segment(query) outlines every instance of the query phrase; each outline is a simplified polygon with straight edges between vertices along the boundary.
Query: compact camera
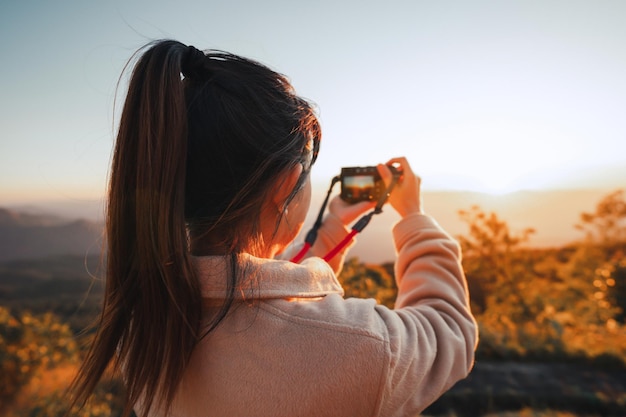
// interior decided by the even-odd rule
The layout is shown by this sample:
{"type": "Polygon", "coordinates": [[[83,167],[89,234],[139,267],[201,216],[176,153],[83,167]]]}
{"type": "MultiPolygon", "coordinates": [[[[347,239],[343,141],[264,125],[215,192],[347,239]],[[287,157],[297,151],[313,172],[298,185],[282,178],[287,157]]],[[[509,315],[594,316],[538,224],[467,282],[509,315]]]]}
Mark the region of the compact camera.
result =
{"type": "MultiPolygon", "coordinates": [[[[386,186],[375,166],[369,166],[367,167],[348,167],[342,168],[340,177],[341,183],[341,198],[345,201],[351,204],[363,201],[378,201],[386,191],[386,186]]],[[[398,176],[401,174],[394,166],[388,165],[394,176],[398,176]]]]}

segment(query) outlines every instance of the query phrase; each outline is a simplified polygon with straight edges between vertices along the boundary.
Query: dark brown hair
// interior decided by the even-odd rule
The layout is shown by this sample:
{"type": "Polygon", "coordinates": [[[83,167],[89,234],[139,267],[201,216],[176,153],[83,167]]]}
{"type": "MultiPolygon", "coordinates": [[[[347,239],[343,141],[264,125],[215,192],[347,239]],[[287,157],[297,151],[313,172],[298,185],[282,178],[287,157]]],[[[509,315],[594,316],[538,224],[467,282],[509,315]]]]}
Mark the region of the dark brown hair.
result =
{"type": "Polygon", "coordinates": [[[254,61],[221,51],[202,52],[176,41],[162,40],[148,45],[134,67],[121,117],[111,168],[106,217],[107,254],[105,298],[93,342],[70,389],[73,403],[83,406],[109,366],[122,373],[127,390],[125,414],[140,400],[146,415],[154,405],[168,408],[171,404],[193,349],[200,339],[218,325],[231,307],[237,282],[237,256],[258,239],[260,209],[270,189],[287,170],[300,163],[305,167],[301,180],[285,203],[296,195],[315,159],[321,135],[318,122],[310,105],[296,95],[285,77],[254,61]],[[201,327],[202,307],[200,288],[191,263],[191,255],[217,254],[231,257],[231,271],[226,280],[231,293],[207,327],[201,327]]]}

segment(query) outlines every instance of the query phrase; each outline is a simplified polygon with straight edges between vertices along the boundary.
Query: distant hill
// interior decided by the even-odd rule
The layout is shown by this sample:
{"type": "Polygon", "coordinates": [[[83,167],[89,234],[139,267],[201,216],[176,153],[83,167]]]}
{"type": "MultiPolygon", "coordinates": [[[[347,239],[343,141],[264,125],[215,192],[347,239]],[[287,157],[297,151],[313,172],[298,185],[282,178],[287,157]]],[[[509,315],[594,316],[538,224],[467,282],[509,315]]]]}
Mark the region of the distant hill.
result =
{"type": "Polygon", "coordinates": [[[84,220],[66,219],[60,216],[44,214],[35,214],[0,208],[0,261],[19,259],[32,259],[60,255],[92,255],[100,253],[102,226],[96,222],[84,220]]]}
{"type": "MultiPolygon", "coordinates": [[[[494,195],[472,192],[424,191],[424,206],[427,213],[432,215],[454,237],[467,233],[469,227],[461,221],[458,212],[477,205],[487,212],[494,212],[516,232],[532,226],[536,231],[529,243],[537,247],[552,247],[568,244],[583,237],[574,227],[583,211],[593,211],[599,200],[613,190],[590,189],[586,190],[524,191],[501,195],[494,195]]],[[[84,211],[83,217],[91,220],[76,220],[77,212],[75,205],[68,204],[66,211],[60,202],[48,207],[42,204],[22,209],[0,209],[0,260],[37,258],[54,255],[91,255],[100,253],[102,227],[101,223],[100,204],[95,204],[84,211]]],[[[382,263],[394,260],[394,250],[390,235],[391,226],[399,219],[391,207],[386,207],[381,215],[375,216],[365,230],[358,236],[357,242],[349,254],[367,263],[382,263]]],[[[325,194],[325,186],[314,183],[314,190],[309,217],[305,223],[305,233],[313,222],[325,194]]]]}

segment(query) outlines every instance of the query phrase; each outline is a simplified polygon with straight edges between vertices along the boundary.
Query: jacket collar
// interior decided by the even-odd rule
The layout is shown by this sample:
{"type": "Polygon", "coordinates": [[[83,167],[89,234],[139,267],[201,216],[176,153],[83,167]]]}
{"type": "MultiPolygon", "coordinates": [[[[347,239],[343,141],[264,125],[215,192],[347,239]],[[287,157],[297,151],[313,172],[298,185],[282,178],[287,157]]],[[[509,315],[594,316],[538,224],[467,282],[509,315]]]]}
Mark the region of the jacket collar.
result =
{"type": "MultiPolygon", "coordinates": [[[[330,294],[339,294],[343,296],[344,292],[331,267],[322,259],[313,257],[305,259],[300,265],[287,261],[258,258],[248,254],[239,254],[238,270],[241,277],[234,294],[236,300],[291,298],[311,298],[320,297],[330,294]]],[[[214,299],[222,299],[227,296],[226,279],[230,273],[229,258],[220,256],[207,256],[203,257],[193,257],[193,264],[199,279],[203,298],[214,299]]]]}

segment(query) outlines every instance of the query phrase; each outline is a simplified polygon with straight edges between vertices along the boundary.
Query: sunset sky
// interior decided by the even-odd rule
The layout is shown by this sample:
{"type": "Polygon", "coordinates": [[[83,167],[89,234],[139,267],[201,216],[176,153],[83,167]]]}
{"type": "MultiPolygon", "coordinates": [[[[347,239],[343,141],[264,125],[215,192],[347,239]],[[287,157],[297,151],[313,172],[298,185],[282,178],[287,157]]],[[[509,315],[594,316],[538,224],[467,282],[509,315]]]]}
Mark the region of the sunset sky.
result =
{"type": "MultiPolygon", "coordinates": [[[[68,1],[42,2],[0,1],[0,133],[0,204],[51,199],[96,199],[104,192],[117,117],[114,107],[117,80],[128,58],[138,48],[152,39],[173,38],[197,47],[221,49],[254,58],[287,75],[299,93],[317,104],[324,133],[322,150],[312,176],[322,189],[342,166],[369,165],[405,154],[424,181],[426,190],[469,190],[499,193],[523,189],[595,187],[610,188],[626,185],[626,1],[414,1],[295,1],[289,0],[253,1],[68,1]]],[[[126,84],[124,77],[118,96],[119,109],[126,84]]]]}

